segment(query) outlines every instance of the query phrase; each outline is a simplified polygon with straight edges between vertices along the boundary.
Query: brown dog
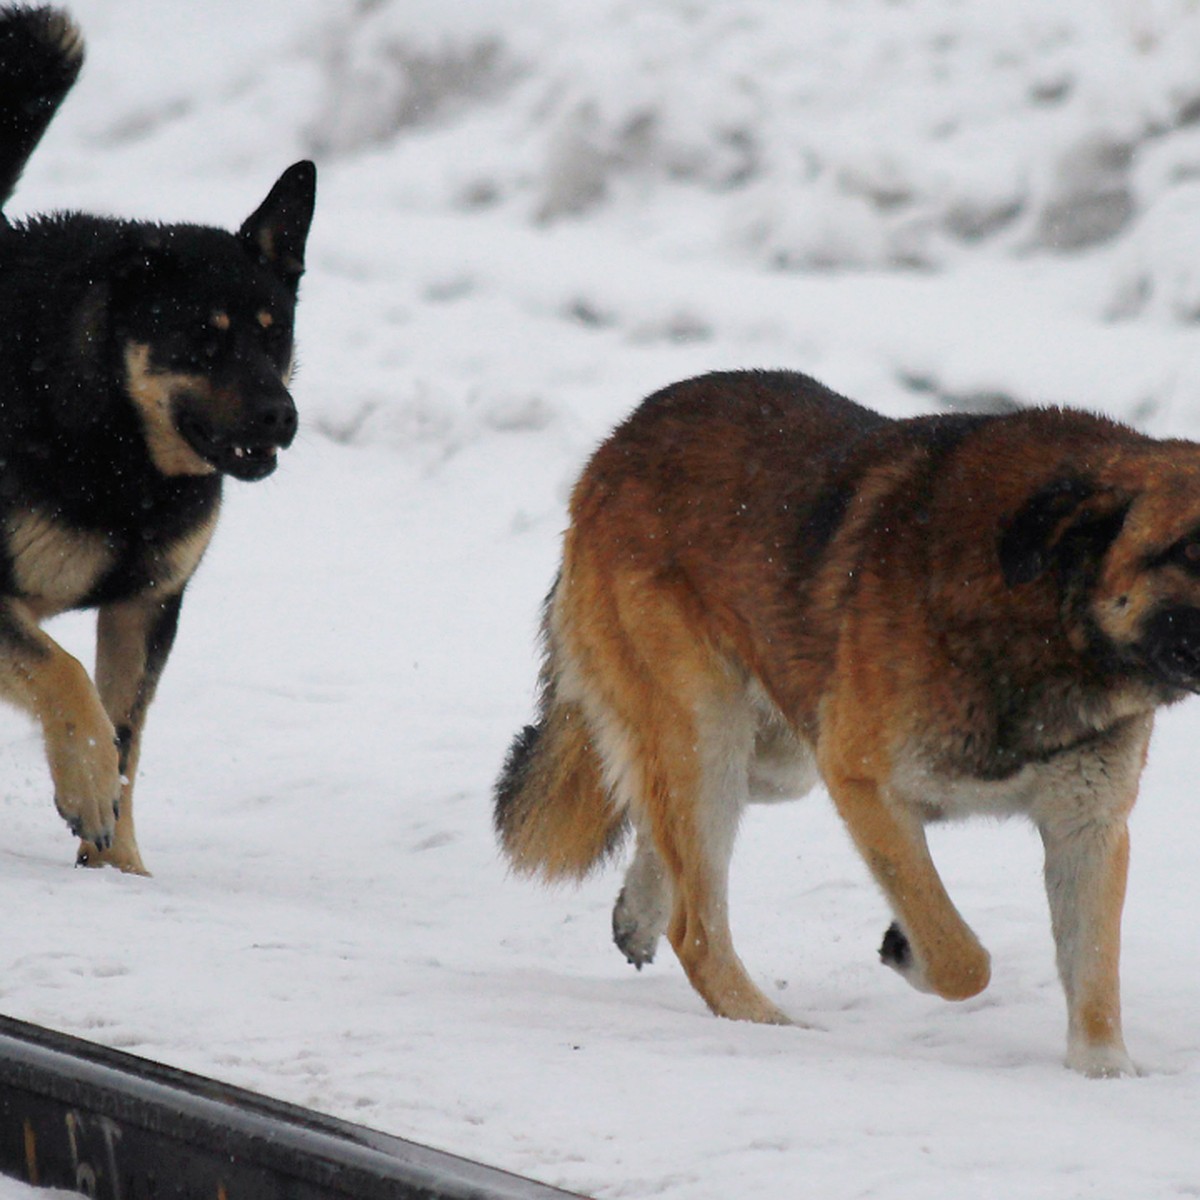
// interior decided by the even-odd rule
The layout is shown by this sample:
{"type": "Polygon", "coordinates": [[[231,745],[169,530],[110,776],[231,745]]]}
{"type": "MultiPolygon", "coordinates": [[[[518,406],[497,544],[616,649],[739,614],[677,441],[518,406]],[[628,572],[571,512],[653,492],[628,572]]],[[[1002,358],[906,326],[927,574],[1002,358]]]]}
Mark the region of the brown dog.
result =
{"type": "Polygon", "coordinates": [[[1118,971],[1120,925],[1128,858],[1127,816],[1134,803],[1155,709],[1200,688],[1200,445],[1151,439],[1101,417],[1061,410],[887,420],[794,373],[714,374],[670,387],[647,400],[596,453],[574,491],[561,574],[547,602],[541,719],[518,735],[496,789],[496,828],[515,868],[553,878],[583,874],[635,827],[638,847],[614,912],[615,940],[633,964],[648,962],[664,928],[691,982],[717,1015],[766,1022],[787,1020],[751,981],[733,948],[727,914],[727,870],[740,812],[748,801],[797,796],[821,778],[896,915],[880,954],[914,986],[954,1000],[976,995],[989,983],[989,957],[944,890],[925,843],[926,822],[975,814],[1026,813],[1040,829],[1057,955],[1069,1011],[1068,1065],[1092,1076],[1132,1073],[1121,1032],[1118,971]]]}

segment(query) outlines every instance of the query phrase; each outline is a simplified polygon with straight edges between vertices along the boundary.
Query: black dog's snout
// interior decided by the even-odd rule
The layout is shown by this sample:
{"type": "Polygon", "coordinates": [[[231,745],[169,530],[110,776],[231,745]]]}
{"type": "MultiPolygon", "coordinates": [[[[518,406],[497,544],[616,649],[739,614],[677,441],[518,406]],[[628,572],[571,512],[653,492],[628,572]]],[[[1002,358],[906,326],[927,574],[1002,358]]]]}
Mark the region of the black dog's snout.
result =
{"type": "Polygon", "coordinates": [[[290,445],[297,431],[298,419],[296,408],[290,397],[285,393],[280,396],[274,396],[260,401],[253,406],[248,416],[249,430],[256,440],[286,448],[290,445]]]}

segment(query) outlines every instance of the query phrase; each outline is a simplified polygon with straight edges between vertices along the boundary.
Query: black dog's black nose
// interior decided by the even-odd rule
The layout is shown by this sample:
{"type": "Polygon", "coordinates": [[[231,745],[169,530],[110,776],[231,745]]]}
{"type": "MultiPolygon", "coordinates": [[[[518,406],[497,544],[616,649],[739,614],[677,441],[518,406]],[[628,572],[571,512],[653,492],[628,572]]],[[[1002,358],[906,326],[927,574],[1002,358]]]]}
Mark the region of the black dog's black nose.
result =
{"type": "Polygon", "coordinates": [[[251,431],[255,438],[285,448],[290,445],[297,431],[298,418],[296,409],[290,397],[285,395],[262,400],[253,407],[250,416],[251,431]]]}

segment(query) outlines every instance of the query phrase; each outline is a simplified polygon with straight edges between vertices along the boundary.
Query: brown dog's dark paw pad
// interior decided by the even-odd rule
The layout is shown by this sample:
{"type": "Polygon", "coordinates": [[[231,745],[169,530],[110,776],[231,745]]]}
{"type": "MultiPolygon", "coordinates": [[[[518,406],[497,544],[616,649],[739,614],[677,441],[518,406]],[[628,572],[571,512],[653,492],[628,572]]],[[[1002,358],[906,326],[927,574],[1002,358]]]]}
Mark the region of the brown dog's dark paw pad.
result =
{"type": "Polygon", "coordinates": [[[893,922],[885,933],[879,952],[881,962],[888,966],[904,972],[911,966],[912,960],[911,948],[907,938],[897,923],[893,922]]]}
{"type": "Polygon", "coordinates": [[[625,889],[622,889],[613,911],[612,918],[613,940],[628,961],[640,971],[647,964],[653,962],[657,943],[657,935],[648,938],[629,906],[625,889]]]}

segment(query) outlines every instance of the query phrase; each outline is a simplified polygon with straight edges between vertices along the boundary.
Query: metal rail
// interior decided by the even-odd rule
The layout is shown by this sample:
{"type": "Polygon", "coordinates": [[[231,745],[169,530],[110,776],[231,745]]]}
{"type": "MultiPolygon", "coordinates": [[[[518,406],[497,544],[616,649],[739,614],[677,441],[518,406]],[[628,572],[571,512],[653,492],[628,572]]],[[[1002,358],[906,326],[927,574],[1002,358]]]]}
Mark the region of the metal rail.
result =
{"type": "Polygon", "coordinates": [[[0,1172],[36,1185],[71,1189],[102,1200],[558,1200],[581,1200],[572,1194],[477,1163],[231,1086],[13,1019],[0,1016],[0,1172]]]}

